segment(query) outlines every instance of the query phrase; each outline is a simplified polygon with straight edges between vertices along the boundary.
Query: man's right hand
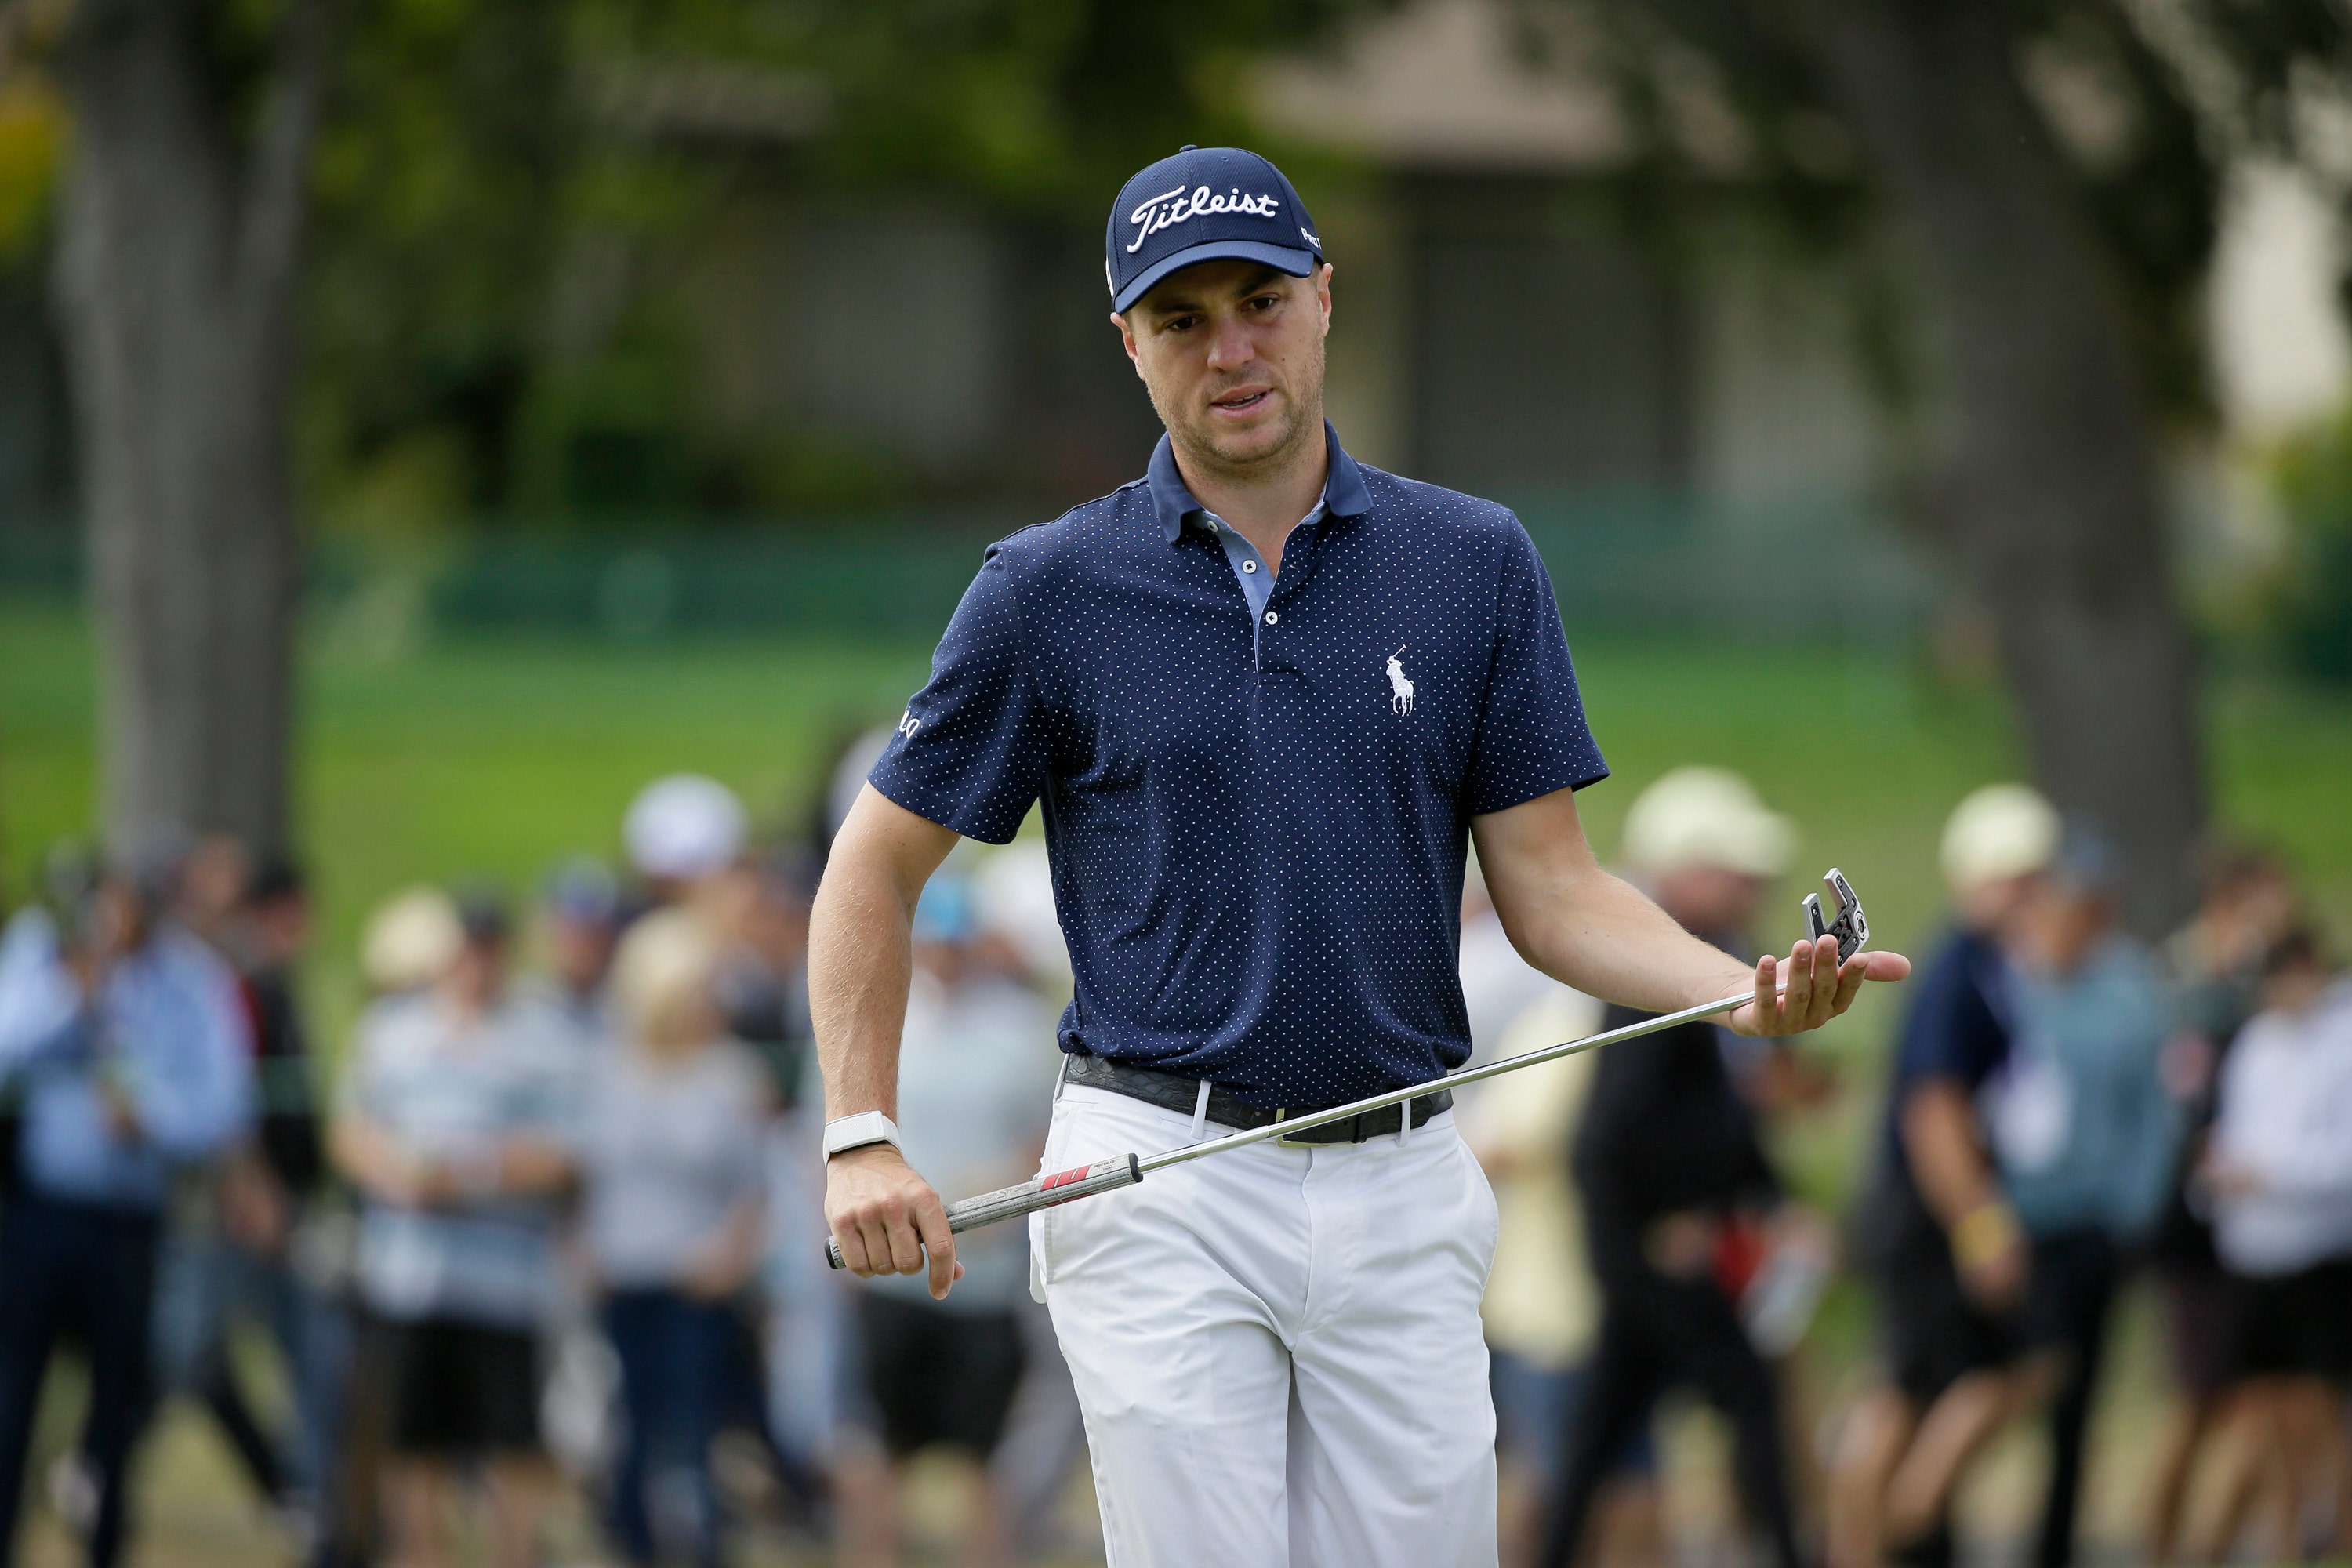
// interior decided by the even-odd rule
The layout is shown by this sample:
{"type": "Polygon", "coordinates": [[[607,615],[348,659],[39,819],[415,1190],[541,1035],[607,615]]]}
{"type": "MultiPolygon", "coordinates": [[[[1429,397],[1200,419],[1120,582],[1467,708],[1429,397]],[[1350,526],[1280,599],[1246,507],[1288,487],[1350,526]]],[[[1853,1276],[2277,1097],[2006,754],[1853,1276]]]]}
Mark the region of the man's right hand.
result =
{"type": "Polygon", "coordinates": [[[942,1300],[962,1271],[940,1196],[906,1162],[895,1145],[878,1142],[835,1154],[828,1162],[825,1211],[831,1233],[840,1247],[846,1268],[860,1277],[924,1273],[927,1251],[930,1295],[942,1300]]]}
{"type": "Polygon", "coordinates": [[[1954,1225],[1950,1237],[1956,1268],[1965,1289],[1982,1310],[1998,1315],[2022,1301],[2031,1275],[2031,1256],[2026,1238],[2012,1212],[2000,1200],[1986,1200],[1954,1225]]]}

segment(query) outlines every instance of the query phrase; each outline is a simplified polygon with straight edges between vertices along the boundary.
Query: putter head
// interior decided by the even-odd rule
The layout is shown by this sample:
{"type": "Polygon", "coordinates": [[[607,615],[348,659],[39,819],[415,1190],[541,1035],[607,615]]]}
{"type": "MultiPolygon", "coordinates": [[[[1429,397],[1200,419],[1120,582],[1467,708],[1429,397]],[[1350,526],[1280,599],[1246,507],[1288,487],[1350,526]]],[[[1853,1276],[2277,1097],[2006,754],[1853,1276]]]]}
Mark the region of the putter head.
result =
{"type": "Polygon", "coordinates": [[[1803,901],[1809,941],[1828,934],[1836,937],[1841,964],[1866,945],[1870,934],[1867,921],[1854,890],[1840,870],[1832,867],[1822,879],[1838,909],[1834,918],[1824,920],[1820,894],[1808,894],[1803,901]]]}

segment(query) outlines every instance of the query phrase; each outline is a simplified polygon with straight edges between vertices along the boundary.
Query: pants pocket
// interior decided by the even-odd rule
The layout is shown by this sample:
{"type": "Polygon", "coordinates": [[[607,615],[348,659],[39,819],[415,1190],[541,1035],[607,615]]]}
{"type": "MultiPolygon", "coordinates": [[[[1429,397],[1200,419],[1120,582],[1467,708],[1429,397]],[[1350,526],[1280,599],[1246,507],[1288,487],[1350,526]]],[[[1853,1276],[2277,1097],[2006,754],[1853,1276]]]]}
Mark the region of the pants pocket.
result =
{"type": "MultiPolygon", "coordinates": [[[[1051,1279],[1055,1223],[1060,1212],[1058,1206],[1037,1211],[1029,1217],[1029,1289],[1032,1299],[1041,1305],[1045,1304],[1051,1279]]],[[[1038,1174],[1060,1169],[1056,1162],[1061,1158],[1067,1143],[1068,1108],[1060,1097],[1058,1081],[1055,1103],[1038,1174]]]]}

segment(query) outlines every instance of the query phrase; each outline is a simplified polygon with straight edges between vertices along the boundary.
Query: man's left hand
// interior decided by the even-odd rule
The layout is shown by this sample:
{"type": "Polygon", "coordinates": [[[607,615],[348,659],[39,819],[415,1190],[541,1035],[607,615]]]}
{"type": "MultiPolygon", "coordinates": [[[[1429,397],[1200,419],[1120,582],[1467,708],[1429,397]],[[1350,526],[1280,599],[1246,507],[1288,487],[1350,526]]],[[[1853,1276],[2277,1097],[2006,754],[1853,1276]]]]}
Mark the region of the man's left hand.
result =
{"type": "Polygon", "coordinates": [[[1865,981],[1897,982],[1910,973],[1910,962],[1901,954],[1883,952],[1861,952],[1840,965],[1836,938],[1825,935],[1814,940],[1797,943],[1785,962],[1769,954],[1759,960],[1754,974],[1755,996],[1728,1015],[1727,1026],[1739,1035],[1761,1037],[1788,1036],[1816,1028],[1846,1011],[1865,981]]]}

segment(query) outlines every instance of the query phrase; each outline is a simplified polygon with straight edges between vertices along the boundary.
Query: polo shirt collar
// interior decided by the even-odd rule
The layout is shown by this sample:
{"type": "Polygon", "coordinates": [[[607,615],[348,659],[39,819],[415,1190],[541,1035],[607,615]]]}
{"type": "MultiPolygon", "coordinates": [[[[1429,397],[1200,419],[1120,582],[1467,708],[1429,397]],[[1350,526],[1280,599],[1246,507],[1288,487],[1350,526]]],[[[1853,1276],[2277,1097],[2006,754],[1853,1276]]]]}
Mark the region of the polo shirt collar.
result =
{"type": "MultiPolygon", "coordinates": [[[[1148,482],[1157,517],[1168,543],[1179,541],[1185,518],[1203,509],[1183,482],[1174,458],[1171,440],[1164,432],[1155,449],[1148,471],[1148,482]]],[[[1357,464],[1342,448],[1328,418],[1325,422],[1328,470],[1322,502],[1330,516],[1360,516],[1370,509],[1370,496],[1357,464]]]]}

